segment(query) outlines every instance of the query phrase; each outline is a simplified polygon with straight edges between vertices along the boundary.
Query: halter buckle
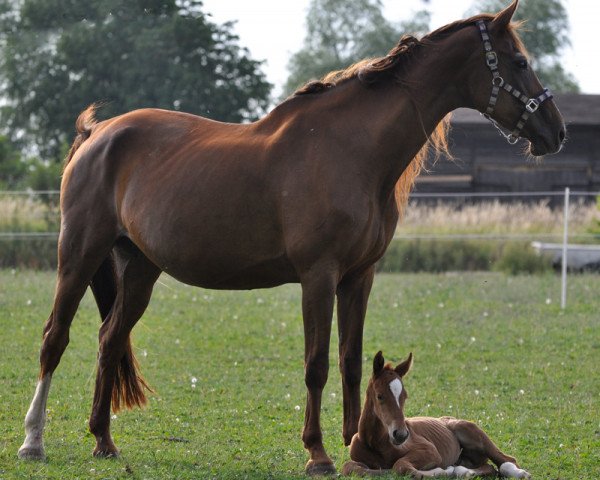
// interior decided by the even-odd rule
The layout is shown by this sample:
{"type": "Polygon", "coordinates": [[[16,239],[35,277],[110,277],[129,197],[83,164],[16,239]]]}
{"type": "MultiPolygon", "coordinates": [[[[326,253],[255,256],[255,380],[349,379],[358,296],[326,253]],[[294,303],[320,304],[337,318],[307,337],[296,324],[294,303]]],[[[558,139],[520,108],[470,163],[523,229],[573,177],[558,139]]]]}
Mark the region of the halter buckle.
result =
{"type": "Polygon", "coordinates": [[[498,64],[498,59],[497,55],[495,51],[488,51],[490,52],[486,52],[486,64],[491,68],[496,68],[498,64]]]}
{"type": "Polygon", "coordinates": [[[503,77],[499,76],[494,76],[492,80],[492,84],[495,86],[502,87],[504,84],[505,83],[503,77]]]}
{"type": "Polygon", "coordinates": [[[535,99],[529,99],[529,101],[527,102],[525,107],[528,112],[530,113],[534,113],[539,107],[540,103],[535,99]]]}

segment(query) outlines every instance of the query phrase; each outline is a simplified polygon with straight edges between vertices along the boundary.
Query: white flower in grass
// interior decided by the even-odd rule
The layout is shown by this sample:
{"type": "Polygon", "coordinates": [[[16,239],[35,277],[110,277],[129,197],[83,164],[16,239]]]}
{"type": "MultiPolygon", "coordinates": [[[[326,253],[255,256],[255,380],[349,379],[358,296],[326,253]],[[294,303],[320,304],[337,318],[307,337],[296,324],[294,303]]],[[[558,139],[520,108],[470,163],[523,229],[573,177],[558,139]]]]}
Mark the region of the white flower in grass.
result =
{"type": "Polygon", "coordinates": [[[520,395],[524,395],[525,393],[526,392],[522,389],[520,389],[519,392],[520,395]]]}
{"type": "Polygon", "coordinates": [[[297,405],[293,408],[297,411],[300,411],[301,407],[298,405],[297,405]]]}
{"type": "Polygon", "coordinates": [[[550,298],[546,298],[545,302],[547,305],[551,304],[551,300],[550,298]]]}

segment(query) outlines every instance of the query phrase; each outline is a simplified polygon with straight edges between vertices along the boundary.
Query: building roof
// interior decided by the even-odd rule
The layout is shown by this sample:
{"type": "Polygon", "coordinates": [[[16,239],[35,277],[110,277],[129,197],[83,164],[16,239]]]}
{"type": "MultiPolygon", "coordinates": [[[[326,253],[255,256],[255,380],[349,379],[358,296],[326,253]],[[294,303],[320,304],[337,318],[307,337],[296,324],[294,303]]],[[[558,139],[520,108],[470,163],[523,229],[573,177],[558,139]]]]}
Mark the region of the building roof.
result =
{"type": "MultiPolygon", "coordinates": [[[[600,95],[592,95],[568,93],[564,94],[556,94],[554,99],[567,124],[574,125],[600,125],[600,95]]],[[[453,112],[452,123],[459,124],[476,124],[488,122],[478,111],[464,108],[460,108],[453,112]]],[[[498,101],[503,101],[501,96],[498,101]]]]}

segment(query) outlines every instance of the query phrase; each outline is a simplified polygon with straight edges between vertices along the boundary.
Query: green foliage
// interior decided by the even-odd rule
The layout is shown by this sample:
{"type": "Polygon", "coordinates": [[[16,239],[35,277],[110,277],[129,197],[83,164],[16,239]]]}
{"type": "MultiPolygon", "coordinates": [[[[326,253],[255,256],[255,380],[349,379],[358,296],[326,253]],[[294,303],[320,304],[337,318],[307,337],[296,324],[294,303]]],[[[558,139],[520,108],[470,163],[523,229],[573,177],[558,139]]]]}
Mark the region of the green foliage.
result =
{"type": "MultiPolygon", "coordinates": [[[[532,66],[543,84],[556,92],[579,92],[579,87],[576,80],[570,73],[565,71],[561,63],[561,52],[570,45],[568,13],[561,0],[528,0],[520,2],[514,20],[526,22],[519,33],[526,47],[532,58],[532,66]]],[[[503,0],[477,0],[469,13],[490,12],[494,13],[500,11],[507,6],[507,2],[503,0]]]]}
{"type": "Polygon", "coordinates": [[[27,174],[27,165],[23,160],[18,150],[10,140],[6,136],[0,135],[0,190],[9,189],[14,189],[18,187],[27,174]]]}
{"type": "Polygon", "coordinates": [[[403,33],[417,33],[427,31],[430,17],[427,11],[419,11],[412,20],[396,26],[386,20],[382,13],[382,0],[312,0],[306,17],[307,31],[303,48],[292,56],[288,65],[290,74],[284,88],[284,93],[289,94],[309,80],[319,78],[331,71],[342,69],[360,60],[365,58],[385,55],[398,41],[403,33]]]}
{"type": "Polygon", "coordinates": [[[395,240],[389,247],[386,253],[377,266],[379,272],[441,272],[464,271],[482,271],[497,270],[514,275],[519,274],[536,274],[551,271],[551,265],[548,259],[540,256],[527,244],[509,242],[505,243],[495,243],[487,241],[463,240],[395,240]]]}
{"type": "Polygon", "coordinates": [[[529,244],[509,243],[503,247],[500,257],[494,265],[494,269],[514,275],[519,274],[532,274],[545,273],[551,270],[551,265],[548,259],[536,253],[529,244]]]}
{"type": "MultiPolygon", "coordinates": [[[[94,459],[91,454],[95,442],[86,427],[92,401],[100,319],[90,293],[84,299],[71,328],[69,345],[56,372],[47,405],[48,419],[45,440],[47,462],[19,462],[16,453],[23,440],[23,419],[34,391],[43,323],[50,312],[56,277],[52,272],[0,271],[0,310],[2,317],[0,391],[0,476],[4,479],[249,479],[301,479],[307,456],[300,439],[306,395],[303,372],[303,329],[301,317],[301,291],[297,285],[249,292],[216,292],[185,286],[164,275],[156,285],[150,307],[134,330],[134,345],[144,375],[155,390],[146,409],[120,412],[112,419],[113,435],[122,455],[116,459],[94,459]]],[[[364,335],[362,398],[374,353],[382,349],[388,361],[397,362],[413,350],[416,360],[405,384],[409,397],[405,407],[408,415],[453,415],[476,421],[501,448],[515,457],[535,478],[597,480],[600,446],[598,431],[598,399],[600,376],[596,375],[598,354],[597,313],[600,308],[600,277],[591,274],[569,278],[568,307],[562,312],[559,307],[560,279],[554,276],[507,276],[497,273],[470,273],[462,275],[377,275],[371,296],[364,335]]],[[[338,469],[349,457],[342,440],[342,393],[337,363],[338,335],[332,334],[329,380],[323,394],[322,420],[325,444],[338,469]]]]}
{"type": "Polygon", "coordinates": [[[240,47],[230,23],[219,26],[210,22],[201,9],[202,3],[198,0],[179,2],[175,0],[132,1],[102,0],[89,3],[72,0],[25,0],[10,7],[11,2],[5,0],[2,4],[5,14],[0,16],[3,26],[1,38],[2,55],[1,70],[3,96],[8,100],[0,118],[12,133],[24,132],[27,140],[34,143],[46,158],[57,159],[63,144],[70,141],[74,133],[74,122],[79,112],[91,103],[99,101],[106,103],[100,114],[109,117],[140,107],[158,107],[196,113],[220,120],[236,122],[255,118],[266,108],[271,85],[266,81],[259,62],[250,59],[247,49],[240,47]]]}

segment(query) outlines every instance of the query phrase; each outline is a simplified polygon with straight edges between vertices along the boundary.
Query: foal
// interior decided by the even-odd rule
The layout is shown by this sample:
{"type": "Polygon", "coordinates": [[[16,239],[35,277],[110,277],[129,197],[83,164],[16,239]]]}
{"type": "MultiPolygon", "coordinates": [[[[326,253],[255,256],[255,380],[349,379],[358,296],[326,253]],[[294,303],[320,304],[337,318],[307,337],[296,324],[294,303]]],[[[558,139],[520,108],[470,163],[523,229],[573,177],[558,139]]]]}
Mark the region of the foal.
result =
{"type": "Polygon", "coordinates": [[[488,459],[498,466],[500,476],[516,478],[530,478],[530,474],[517,466],[515,459],[501,452],[487,435],[475,423],[450,417],[414,417],[405,419],[403,409],[407,394],[402,380],[412,366],[412,354],[404,361],[394,368],[389,364],[385,365],[381,350],[374,358],[373,373],[368,385],[364,407],[360,417],[358,433],[354,435],[350,447],[351,460],[344,465],[342,474],[373,475],[387,474],[392,470],[402,475],[408,475],[414,478],[496,476],[498,472],[488,463],[488,459]]]}

